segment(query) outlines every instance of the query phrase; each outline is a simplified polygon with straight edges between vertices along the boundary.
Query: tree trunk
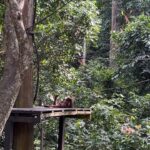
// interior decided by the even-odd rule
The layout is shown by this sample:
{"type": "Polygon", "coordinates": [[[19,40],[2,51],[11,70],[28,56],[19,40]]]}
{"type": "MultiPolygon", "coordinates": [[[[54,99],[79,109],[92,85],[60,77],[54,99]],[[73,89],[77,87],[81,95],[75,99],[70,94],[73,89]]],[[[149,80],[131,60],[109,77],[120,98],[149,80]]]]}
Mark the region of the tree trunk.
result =
{"type": "Polygon", "coordinates": [[[18,65],[19,63],[19,50],[18,43],[14,26],[10,17],[10,10],[7,8],[5,15],[5,36],[4,34],[5,41],[4,45],[6,49],[6,62],[4,68],[4,73],[2,79],[0,83],[0,135],[1,135],[4,128],[6,122],[9,116],[9,115],[17,97],[21,84],[21,79],[18,65]]]}
{"type": "MultiPolygon", "coordinates": [[[[34,140],[33,137],[33,133],[34,129],[33,128],[33,124],[31,123],[15,123],[14,126],[13,149],[14,150],[33,150],[33,144],[34,140]]],[[[32,67],[25,72],[25,76],[23,80],[23,84],[22,85],[19,94],[17,98],[17,100],[15,104],[15,107],[19,108],[24,107],[32,107],[33,99],[33,95],[32,97],[33,92],[32,87],[32,67]]]]}
{"type": "Polygon", "coordinates": [[[9,117],[12,107],[13,107],[17,97],[24,77],[24,73],[28,70],[32,62],[32,49],[29,38],[26,33],[26,29],[23,22],[22,10],[25,2],[27,0],[5,0],[6,6],[7,7],[5,15],[5,36],[4,34],[5,40],[4,44],[6,51],[6,62],[4,68],[4,73],[1,81],[0,82],[0,131],[0,135],[1,135],[4,128],[6,122],[9,117]]]}
{"type": "MultiPolygon", "coordinates": [[[[118,3],[120,3],[116,0],[112,0],[112,14],[111,29],[111,33],[117,31],[119,31],[119,21],[118,23],[119,10],[118,3]]],[[[117,68],[117,65],[115,61],[117,54],[117,45],[111,38],[110,43],[110,51],[109,55],[110,61],[110,67],[113,68],[117,68]]]]}
{"type": "Polygon", "coordinates": [[[86,37],[84,37],[83,44],[83,65],[87,64],[86,63],[86,60],[87,50],[86,37]]]}
{"type": "MultiPolygon", "coordinates": [[[[33,150],[33,133],[34,129],[33,128],[33,124],[29,123],[15,123],[14,126],[14,134],[13,149],[16,150],[33,150]]],[[[24,72],[24,77],[20,91],[15,104],[15,107],[19,108],[24,107],[33,107],[33,94],[32,75],[32,64],[31,66],[30,64],[29,69],[24,72]]],[[[33,0],[26,0],[24,4],[24,6],[22,10],[23,20],[24,25],[26,29],[30,29],[28,28],[33,27],[33,19],[34,14],[33,9],[34,6],[32,5],[34,4],[33,0]]],[[[30,48],[33,52],[33,45],[32,36],[28,36],[30,44],[30,48]]]]}

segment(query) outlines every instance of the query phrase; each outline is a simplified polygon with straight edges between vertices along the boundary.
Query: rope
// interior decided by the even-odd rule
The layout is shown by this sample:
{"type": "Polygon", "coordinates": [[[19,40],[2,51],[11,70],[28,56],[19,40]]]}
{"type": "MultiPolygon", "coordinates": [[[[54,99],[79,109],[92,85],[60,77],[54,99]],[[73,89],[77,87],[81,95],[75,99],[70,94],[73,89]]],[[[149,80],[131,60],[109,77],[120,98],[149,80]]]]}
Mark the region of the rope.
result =
{"type": "MultiPolygon", "coordinates": [[[[39,77],[40,67],[40,63],[38,49],[39,45],[38,48],[35,41],[35,34],[34,32],[30,33],[32,32],[29,33],[32,34],[33,41],[35,54],[36,54],[37,64],[37,79],[35,89],[35,94],[33,100],[33,102],[35,102],[37,98],[39,87],[39,77]]],[[[37,22],[35,22],[37,5],[37,1],[35,0],[34,3],[34,13],[33,26],[30,27],[30,30],[31,28],[33,32],[33,28],[37,27],[35,26],[41,23],[46,20],[55,13],[63,8],[68,4],[73,1],[71,0],[67,2],[69,3],[64,4],[64,5],[57,9],[53,12],[47,16],[37,22]]]]}
{"type": "MultiPolygon", "coordinates": [[[[39,79],[40,65],[39,55],[37,46],[35,41],[35,37],[34,32],[32,35],[33,39],[34,53],[35,51],[37,62],[37,77],[35,89],[35,94],[33,100],[33,102],[35,102],[37,98],[39,87],[39,79]]],[[[34,15],[33,24],[33,28],[37,27],[36,26],[35,22],[36,16],[37,5],[37,1],[35,0],[34,3],[34,15]]]]}

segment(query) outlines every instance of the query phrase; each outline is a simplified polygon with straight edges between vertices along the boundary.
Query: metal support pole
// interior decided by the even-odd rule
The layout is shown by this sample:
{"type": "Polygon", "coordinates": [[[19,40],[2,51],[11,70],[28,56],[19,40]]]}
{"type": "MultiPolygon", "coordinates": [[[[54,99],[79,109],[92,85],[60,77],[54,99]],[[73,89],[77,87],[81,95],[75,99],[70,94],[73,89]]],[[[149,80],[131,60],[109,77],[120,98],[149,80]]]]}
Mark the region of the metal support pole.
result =
{"type": "Polygon", "coordinates": [[[8,120],[5,127],[5,137],[4,146],[4,150],[12,150],[13,138],[13,122],[9,120],[8,120]]]}
{"type": "Polygon", "coordinates": [[[65,116],[64,118],[63,116],[59,118],[59,131],[58,144],[58,150],[64,150],[64,140],[65,126],[65,116]]]}

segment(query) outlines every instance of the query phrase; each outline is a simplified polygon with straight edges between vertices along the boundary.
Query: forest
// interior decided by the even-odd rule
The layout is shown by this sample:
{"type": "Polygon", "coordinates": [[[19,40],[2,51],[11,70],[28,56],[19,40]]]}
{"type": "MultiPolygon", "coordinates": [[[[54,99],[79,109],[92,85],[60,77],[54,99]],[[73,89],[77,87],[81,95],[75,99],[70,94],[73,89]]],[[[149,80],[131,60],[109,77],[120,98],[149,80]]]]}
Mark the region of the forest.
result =
{"type": "MultiPolygon", "coordinates": [[[[33,60],[32,65],[33,79],[33,106],[43,106],[52,104],[56,95],[59,99],[63,99],[68,96],[74,98],[74,108],[91,108],[92,112],[91,119],[66,119],[65,140],[64,150],[150,150],[150,0],[57,0],[34,0],[34,14],[33,19],[34,29],[31,31],[33,44],[33,51],[32,56],[28,58],[33,60]]],[[[0,79],[6,78],[11,86],[11,80],[6,73],[8,69],[4,62],[11,60],[7,58],[13,56],[12,60],[17,59],[14,55],[5,49],[13,40],[7,36],[9,31],[5,31],[15,25],[18,27],[16,22],[12,25],[7,24],[6,18],[10,20],[7,14],[7,9],[9,1],[0,0],[0,79]]],[[[57,145],[58,119],[52,118],[47,121],[36,125],[34,131],[34,150],[40,150],[41,144],[41,129],[43,138],[43,149],[48,150],[57,150],[57,145]]],[[[3,96],[0,90],[0,114],[3,110],[3,96]]],[[[22,66],[28,65],[27,59],[23,57],[21,62],[22,66]]],[[[4,142],[4,135],[2,134],[0,142],[0,149],[2,149],[4,142]]],[[[17,71],[17,65],[13,65],[9,69],[13,68],[17,71]]],[[[25,44],[20,45],[25,49],[25,44]]],[[[10,0],[16,2],[20,0],[10,0]]],[[[20,35],[16,31],[18,38],[20,35]]],[[[0,116],[0,126],[2,125],[0,116]]],[[[20,69],[23,75],[24,71],[20,69]]],[[[22,52],[23,56],[26,52],[22,52]]],[[[2,89],[1,82],[0,89],[2,89]]]]}

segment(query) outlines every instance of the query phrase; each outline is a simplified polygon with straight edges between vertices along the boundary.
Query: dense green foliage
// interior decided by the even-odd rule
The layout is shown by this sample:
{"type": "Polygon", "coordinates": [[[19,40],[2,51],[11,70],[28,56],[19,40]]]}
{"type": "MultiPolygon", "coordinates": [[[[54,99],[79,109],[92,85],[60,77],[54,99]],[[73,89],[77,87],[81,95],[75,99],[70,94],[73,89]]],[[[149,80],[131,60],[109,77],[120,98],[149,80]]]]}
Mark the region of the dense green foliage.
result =
{"type": "Polygon", "coordinates": [[[120,53],[118,57],[118,62],[120,69],[118,72],[119,78],[123,78],[124,79],[128,75],[128,79],[124,80],[126,85],[129,79],[129,78],[133,80],[127,85],[129,86],[131,85],[132,89],[135,92],[141,95],[142,94],[146,94],[150,89],[149,85],[150,81],[149,82],[150,74],[150,42],[149,44],[150,38],[150,18],[147,16],[141,15],[135,19],[125,27],[124,31],[121,32],[117,34],[114,33],[114,38],[116,38],[119,45],[119,49],[120,53]],[[134,88],[132,85],[137,84],[135,83],[139,83],[134,88]],[[126,71],[128,70],[129,72],[126,71]]]}
{"type": "MultiPolygon", "coordinates": [[[[91,107],[93,112],[91,120],[78,120],[70,119],[66,121],[65,150],[73,150],[77,149],[82,150],[150,150],[150,21],[149,12],[150,0],[134,0],[118,1],[120,10],[118,15],[119,21],[120,31],[111,33],[111,0],[76,0],[72,1],[66,0],[37,0],[37,10],[35,34],[35,39],[38,47],[40,66],[40,81],[38,97],[35,105],[37,105],[39,100],[43,99],[43,104],[51,104],[52,100],[50,95],[59,95],[61,99],[67,96],[75,96],[75,107],[91,107]],[[109,67],[109,62],[110,40],[111,36],[117,44],[119,52],[116,59],[118,67],[114,69],[109,67]],[[86,49],[87,57],[85,66],[80,62],[84,50],[86,40],[86,49]],[[42,17],[46,19],[41,21],[42,17]]],[[[57,146],[57,120],[51,120],[43,124],[45,130],[44,132],[45,148],[49,150],[55,150],[57,146]]],[[[39,128],[36,128],[36,133],[35,146],[39,150],[39,128]]],[[[0,46],[2,42],[1,38],[2,32],[2,20],[0,20],[0,46]]],[[[4,6],[0,4],[0,17],[3,13],[4,6]]],[[[0,57],[0,67],[2,69],[1,62],[1,54],[0,57]]]]}

